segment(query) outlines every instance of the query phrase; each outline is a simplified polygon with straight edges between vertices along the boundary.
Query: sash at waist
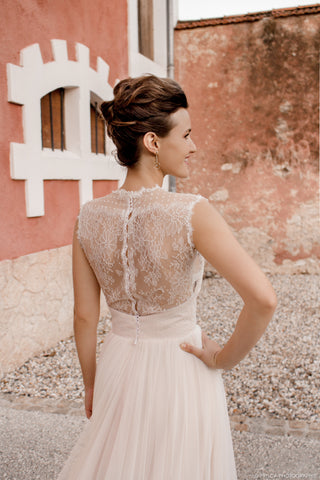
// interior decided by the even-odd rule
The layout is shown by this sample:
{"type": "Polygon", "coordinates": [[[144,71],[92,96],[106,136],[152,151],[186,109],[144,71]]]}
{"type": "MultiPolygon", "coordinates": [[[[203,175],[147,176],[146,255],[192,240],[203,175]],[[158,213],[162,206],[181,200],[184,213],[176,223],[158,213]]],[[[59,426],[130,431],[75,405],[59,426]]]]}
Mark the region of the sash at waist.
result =
{"type": "Polygon", "coordinates": [[[191,332],[196,326],[196,298],[192,296],[189,300],[175,307],[160,312],[142,316],[138,315],[132,315],[109,308],[112,319],[112,332],[118,335],[133,338],[135,338],[137,333],[137,321],[139,324],[139,339],[175,337],[181,337],[191,332]]]}

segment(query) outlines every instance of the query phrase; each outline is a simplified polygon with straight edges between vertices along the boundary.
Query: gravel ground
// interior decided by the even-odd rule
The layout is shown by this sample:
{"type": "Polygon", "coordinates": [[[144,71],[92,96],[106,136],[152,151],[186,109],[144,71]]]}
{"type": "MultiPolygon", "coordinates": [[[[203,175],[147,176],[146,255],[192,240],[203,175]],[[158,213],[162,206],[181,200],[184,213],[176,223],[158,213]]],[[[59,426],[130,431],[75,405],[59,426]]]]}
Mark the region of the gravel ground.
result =
{"type": "MultiPolygon", "coordinates": [[[[86,423],[85,418],[66,415],[60,415],[38,412],[17,411],[13,409],[0,407],[0,428],[1,432],[0,441],[0,480],[52,480],[56,478],[67,458],[72,447],[86,423]]],[[[232,431],[233,442],[238,475],[238,480],[304,479],[318,480],[320,469],[320,441],[314,439],[267,435],[232,431]]]]}
{"type": "MultiPolygon", "coordinates": [[[[319,307],[320,279],[318,275],[275,275],[270,278],[278,297],[278,305],[276,313],[265,334],[258,344],[240,364],[230,371],[224,372],[224,377],[230,414],[238,414],[253,417],[269,416],[290,420],[296,419],[312,422],[319,421],[320,405],[320,364],[319,323],[320,311],[319,307]]],[[[81,374],[76,355],[74,340],[71,338],[60,342],[53,348],[30,360],[18,369],[7,374],[0,382],[0,391],[19,395],[74,400],[83,397],[81,374]]],[[[242,306],[242,301],[226,281],[218,277],[204,279],[202,290],[198,299],[198,317],[201,328],[223,345],[231,333],[242,306]]],[[[100,320],[98,337],[99,349],[105,334],[111,327],[110,318],[100,320]]]]}

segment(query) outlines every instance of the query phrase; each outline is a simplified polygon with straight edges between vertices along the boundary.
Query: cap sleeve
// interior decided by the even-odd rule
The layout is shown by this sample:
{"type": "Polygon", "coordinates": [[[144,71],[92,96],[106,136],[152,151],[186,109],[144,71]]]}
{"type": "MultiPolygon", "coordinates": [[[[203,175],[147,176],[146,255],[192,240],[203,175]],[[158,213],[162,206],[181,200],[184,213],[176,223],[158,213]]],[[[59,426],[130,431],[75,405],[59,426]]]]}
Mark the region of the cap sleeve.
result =
{"type": "Polygon", "coordinates": [[[207,200],[207,199],[201,195],[193,195],[191,200],[189,204],[188,221],[187,225],[188,231],[188,244],[193,248],[195,248],[193,240],[193,231],[192,218],[194,210],[195,205],[201,201],[202,200],[208,201],[207,200]]]}
{"type": "Polygon", "coordinates": [[[85,239],[87,235],[88,223],[87,218],[88,220],[89,201],[81,206],[77,219],[77,226],[76,235],[79,242],[83,250],[85,251],[85,239]]]}

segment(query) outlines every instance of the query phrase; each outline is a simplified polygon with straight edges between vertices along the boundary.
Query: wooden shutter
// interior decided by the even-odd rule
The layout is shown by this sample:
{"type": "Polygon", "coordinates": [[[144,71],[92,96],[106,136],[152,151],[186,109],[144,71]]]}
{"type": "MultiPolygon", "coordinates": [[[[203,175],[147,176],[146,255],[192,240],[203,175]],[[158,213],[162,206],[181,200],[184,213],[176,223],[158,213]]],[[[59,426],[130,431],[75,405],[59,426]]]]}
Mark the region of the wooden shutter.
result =
{"type": "Polygon", "coordinates": [[[42,138],[42,148],[60,149],[64,150],[64,108],[64,88],[60,88],[53,91],[41,98],[41,116],[42,138]]]}
{"type": "Polygon", "coordinates": [[[97,104],[91,104],[90,107],[91,131],[91,151],[97,154],[99,153],[106,154],[105,133],[105,123],[103,119],[100,115],[97,108],[97,104]]]}
{"type": "Polygon", "coordinates": [[[153,0],[138,0],[138,19],[139,41],[139,52],[143,55],[154,61],[154,53],[153,30],[153,0]]]}

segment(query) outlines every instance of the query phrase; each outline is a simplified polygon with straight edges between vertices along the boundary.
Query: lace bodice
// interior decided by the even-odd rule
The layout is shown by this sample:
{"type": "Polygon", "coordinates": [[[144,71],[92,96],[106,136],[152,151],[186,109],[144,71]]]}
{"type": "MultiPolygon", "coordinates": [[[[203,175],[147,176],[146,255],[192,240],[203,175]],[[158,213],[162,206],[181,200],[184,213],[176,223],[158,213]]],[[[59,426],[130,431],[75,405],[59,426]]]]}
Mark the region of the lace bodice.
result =
{"type": "Polygon", "coordinates": [[[191,295],[197,294],[200,289],[203,271],[203,258],[193,246],[191,218],[194,205],[202,198],[200,195],[184,194],[168,192],[159,187],[131,192],[119,189],[104,197],[92,200],[84,205],[80,210],[78,228],[78,239],[103,291],[109,306],[115,310],[135,315],[147,315],[160,312],[176,306],[188,300],[191,295]]]}

